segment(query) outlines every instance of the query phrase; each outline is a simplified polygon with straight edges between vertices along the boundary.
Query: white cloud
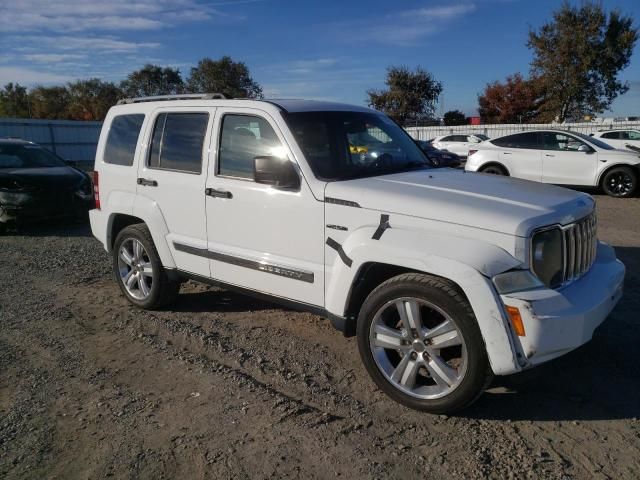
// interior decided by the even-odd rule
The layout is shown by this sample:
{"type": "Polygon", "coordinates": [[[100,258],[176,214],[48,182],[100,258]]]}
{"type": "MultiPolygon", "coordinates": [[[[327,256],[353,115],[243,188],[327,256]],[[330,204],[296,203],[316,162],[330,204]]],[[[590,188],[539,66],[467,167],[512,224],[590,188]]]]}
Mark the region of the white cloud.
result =
{"type": "Polygon", "coordinates": [[[10,82],[19,83],[22,85],[27,85],[63,83],[74,80],[74,78],[66,75],[55,74],[47,71],[35,70],[29,68],[13,67],[0,66],[0,85],[4,85],[10,82]]]}
{"type": "Polygon", "coordinates": [[[349,42],[362,43],[375,43],[402,46],[410,46],[415,45],[421,40],[446,28],[452,22],[476,11],[476,4],[467,2],[450,5],[432,6],[423,8],[399,11],[385,16],[363,18],[347,22],[337,22],[333,27],[336,37],[349,42]]]}
{"type": "Polygon", "coordinates": [[[87,57],[82,54],[30,54],[24,56],[25,59],[36,63],[55,63],[65,61],[81,59],[87,57]]]}
{"type": "Polygon", "coordinates": [[[184,22],[203,21],[209,20],[216,16],[227,16],[212,7],[197,0],[140,0],[136,1],[126,0],[86,0],[82,1],[64,0],[20,0],[5,3],[2,7],[2,14],[0,18],[0,31],[6,32],[45,31],[53,32],[98,31],[142,31],[155,30],[184,22]]]}

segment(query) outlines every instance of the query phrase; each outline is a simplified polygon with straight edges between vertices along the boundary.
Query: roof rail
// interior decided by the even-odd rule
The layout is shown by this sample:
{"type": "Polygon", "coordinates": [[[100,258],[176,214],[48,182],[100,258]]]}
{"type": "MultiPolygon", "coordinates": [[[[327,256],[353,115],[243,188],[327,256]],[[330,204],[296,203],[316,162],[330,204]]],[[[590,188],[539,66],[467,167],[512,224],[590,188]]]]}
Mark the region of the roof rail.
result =
{"type": "Polygon", "coordinates": [[[131,98],[127,98],[118,100],[117,105],[148,102],[157,101],[182,100],[216,99],[228,99],[223,93],[203,93],[201,94],[185,94],[165,95],[131,98]]]}

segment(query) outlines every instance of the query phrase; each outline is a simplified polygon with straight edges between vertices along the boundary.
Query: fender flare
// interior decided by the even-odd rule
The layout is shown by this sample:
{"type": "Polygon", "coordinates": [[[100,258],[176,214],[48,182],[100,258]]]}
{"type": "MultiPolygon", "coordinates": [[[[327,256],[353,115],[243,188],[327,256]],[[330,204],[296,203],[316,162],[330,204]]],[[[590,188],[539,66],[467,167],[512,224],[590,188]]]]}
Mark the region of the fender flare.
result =
{"type": "Polygon", "coordinates": [[[141,219],[146,223],[152,236],[157,251],[162,262],[163,267],[170,269],[175,269],[176,265],[171,251],[167,241],[167,236],[169,232],[167,225],[161,210],[157,202],[141,195],[137,195],[133,204],[132,215],[141,219]]]}
{"type": "Polygon", "coordinates": [[[517,344],[502,303],[490,279],[494,275],[519,266],[521,262],[499,247],[477,240],[440,234],[393,228],[386,230],[380,241],[370,241],[376,228],[366,227],[353,232],[342,246],[343,251],[352,261],[350,268],[337,254],[327,255],[328,267],[326,301],[326,307],[329,312],[341,316],[345,314],[349,293],[361,267],[365,264],[373,262],[391,265],[441,277],[450,280],[459,286],[467,298],[474,312],[486,347],[489,360],[493,373],[498,375],[513,373],[521,369],[517,360],[517,344]]]}

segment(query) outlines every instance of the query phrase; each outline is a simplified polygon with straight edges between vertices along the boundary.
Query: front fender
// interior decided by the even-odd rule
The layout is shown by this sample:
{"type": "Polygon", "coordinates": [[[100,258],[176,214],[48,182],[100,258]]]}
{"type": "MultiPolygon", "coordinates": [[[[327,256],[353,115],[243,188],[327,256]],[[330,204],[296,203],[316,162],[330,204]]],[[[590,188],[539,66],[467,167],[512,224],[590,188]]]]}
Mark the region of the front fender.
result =
{"type": "Polygon", "coordinates": [[[330,312],[341,316],[345,314],[349,293],[359,271],[365,264],[373,262],[392,265],[426,273],[449,279],[459,286],[469,301],[477,319],[486,347],[492,369],[495,374],[507,374],[520,370],[515,353],[516,349],[510,325],[506,317],[502,303],[489,277],[521,265],[521,262],[499,247],[477,240],[397,228],[387,229],[379,240],[371,239],[376,228],[366,227],[357,230],[347,237],[342,245],[343,251],[352,262],[350,267],[332,250],[327,250],[327,283],[326,308],[330,312]]]}

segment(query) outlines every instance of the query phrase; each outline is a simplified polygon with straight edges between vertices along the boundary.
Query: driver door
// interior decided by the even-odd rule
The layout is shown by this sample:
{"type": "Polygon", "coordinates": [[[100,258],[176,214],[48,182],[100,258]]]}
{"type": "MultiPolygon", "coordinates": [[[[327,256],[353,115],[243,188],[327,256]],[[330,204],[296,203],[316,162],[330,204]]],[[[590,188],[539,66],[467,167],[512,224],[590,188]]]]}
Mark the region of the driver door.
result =
{"type": "Polygon", "coordinates": [[[216,141],[210,152],[209,172],[206,185],[207,250],[212,278],[233,285],[315,306],[324,306],[324,203],[316,201],[301,172],[297,169],[301,179],[299,188],[294,191],[254,182],[254,157],[287,157],[293,161],[294,157],[274,120],[261,110],[245,108],[218,108],[214,125],[216,141]]]}
{"type": "Polygon", "coordinates": [[[595,185],[598,154],[589,146],[577,138],[561,132],[542,132],[542,151],[543,167],[542,182],[563,185],[579,185],[590,186],[595,185]],[[588,151],[578,151],[581,147],[588,151]]]}

